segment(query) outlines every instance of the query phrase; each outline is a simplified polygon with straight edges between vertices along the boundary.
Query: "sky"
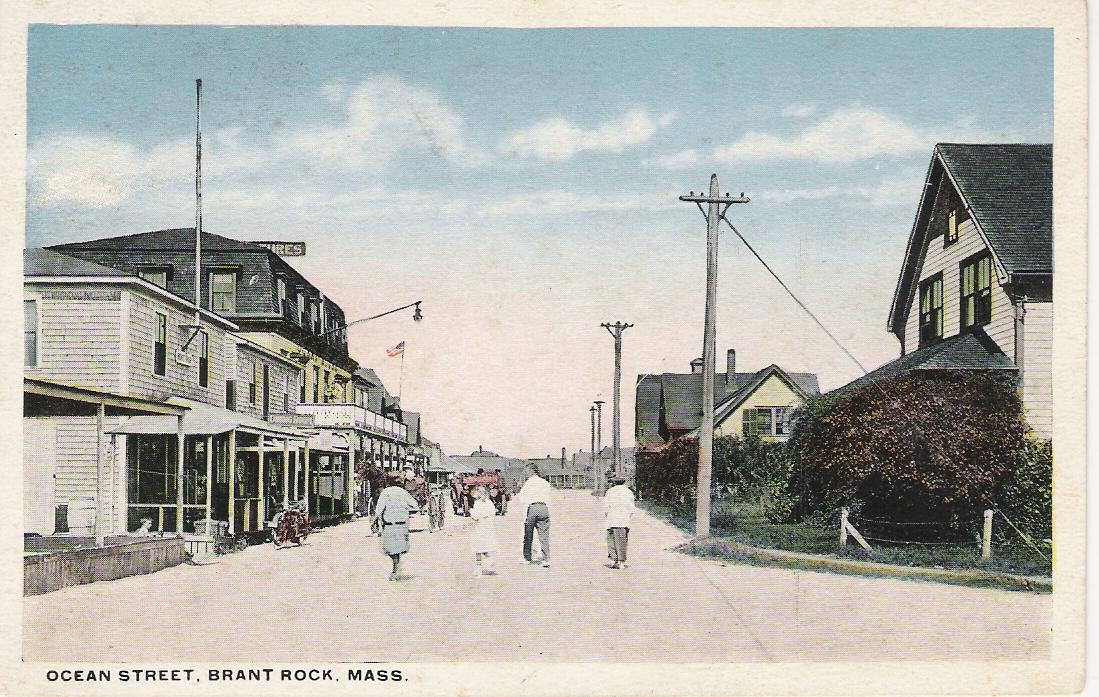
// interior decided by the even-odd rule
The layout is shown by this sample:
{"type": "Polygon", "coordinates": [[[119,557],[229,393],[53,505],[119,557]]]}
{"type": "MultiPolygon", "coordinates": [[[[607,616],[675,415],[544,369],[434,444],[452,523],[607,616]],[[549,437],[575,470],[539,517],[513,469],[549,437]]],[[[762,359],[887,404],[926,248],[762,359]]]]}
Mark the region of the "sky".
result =
{"type": "MultiPolygon", "coordinates": [[[[1052,142],[1052,31],[1037,29],[460,29],[373,27],[32,26],[28,38],[27,247],[194,225],[195,78],[203,79],[203,229],[240,240],[306,241],[309,254],[288,260],[355,319],[422,299],[423,322],[403,312],[348,329],[351,354],[376,370],[407,409],[423,412],[424,433],[455,455],[482,447],[520,458],[589,448],[591,401],[605,399],[603,441],[610,443],[614,341],[600,323],[627,321],[622,358],[622,444],[633,443],[634,387],[641,373],[684,372],[701,352],[705,281],[705,220],[677,196],[706,189],[713,172],[725,191],[750,197],[729,216],[758,252],[863,365],[871,369],[898,356],[900,344],[884,327],[933,146],[937,142],[1052,142]],[[408,347],[403,364],[384,351],[403,339],[408,347]]],[[[815,372],[826,391],[862,375],[726,229],[720,239],[717,318],[718,370],[733,347],[742,373],[776,363],[789,371],[815,372]]]]}

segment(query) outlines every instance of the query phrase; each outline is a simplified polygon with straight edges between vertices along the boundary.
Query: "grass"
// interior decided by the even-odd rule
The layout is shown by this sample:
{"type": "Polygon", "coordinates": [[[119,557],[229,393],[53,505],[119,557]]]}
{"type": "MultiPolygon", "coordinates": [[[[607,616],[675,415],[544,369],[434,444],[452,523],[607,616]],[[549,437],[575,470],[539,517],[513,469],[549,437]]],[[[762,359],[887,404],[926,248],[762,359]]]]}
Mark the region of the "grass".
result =
{"type": "MultiPolygon", "coordinates": [[[[711,537],[751,547],[797,552],[858,561],[870,561],[908,567],[955,570],[977,570],[1027,576],[1050,576],[1051,562],[1018,542],[1018,546],[993,546],[992,559],[982,560],[976,543],[968,545],[887,545],[871,542],[875,554],[869,555],[851,538],[847,547],[840,547],[838,539],[838,527],[825,527],[808,523],[771,523],[754,506],[726,501],[714,501],[711,519],[711,537]]],[[[689,533],[694,531],[694,505],[683,506],[643,501],[639,504],[657,517],[664,519],[689,533]]],[[[703,556],[723,556],[735,561],[746,561],[739,555],[688,549],[703,556]]]]}

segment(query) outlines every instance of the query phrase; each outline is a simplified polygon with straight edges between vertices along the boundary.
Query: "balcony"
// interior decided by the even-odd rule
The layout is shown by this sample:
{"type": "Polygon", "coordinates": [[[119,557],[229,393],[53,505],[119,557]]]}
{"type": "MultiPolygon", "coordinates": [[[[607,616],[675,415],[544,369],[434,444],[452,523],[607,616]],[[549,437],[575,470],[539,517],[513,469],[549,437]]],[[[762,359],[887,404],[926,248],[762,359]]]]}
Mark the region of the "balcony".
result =
{"type": "Polygon", "coordinates": [[[407,426],[397,421],[354,404],[339,403],[317,404],[304,403],[295,405],[297,415],[312,415],[315,426],[334,428],[357,428],[403,441],[407,441],[407,426]]]}

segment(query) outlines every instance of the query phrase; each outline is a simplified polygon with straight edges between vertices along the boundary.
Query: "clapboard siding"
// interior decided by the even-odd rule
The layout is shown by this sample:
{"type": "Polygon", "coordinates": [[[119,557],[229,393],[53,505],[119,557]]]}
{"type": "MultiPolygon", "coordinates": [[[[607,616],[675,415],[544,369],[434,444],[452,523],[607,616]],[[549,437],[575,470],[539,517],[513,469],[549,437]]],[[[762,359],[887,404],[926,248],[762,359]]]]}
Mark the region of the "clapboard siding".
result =
{"type": "Polygon", "coordinates": [[[270,389],[270,412],[274,414],[287,413],[296,413],[295,407],[299,394],[299,371],[290,367],[247,344],[239,344],[237,350],[235,362],[237,366],[236,381],[236,407],[239,412],[262,418],[263,394],[262,372],[264,363],[269,366],[270,389]],[[257,366],[255,404],[251,403],[249,399],[253,365],[257,366]],[[284,392],[289,396],[284,409],[284,392]],[[288,382],[289,390],[283,390],[288,382]]]}
{"type": "Polygon", "coordinates": [[[108,299],[93,300],[59,299],[48,297],[48,293],[33,292],[25,294],[25,299],[38,301],[38,366],[24,369],[26,376],[109,390],[119,390],[120,358],[120,301],[108,299]]]}
{"type": "MultiPolygon", "coordinates": [[[[959,224],[959,240],[944,250],[942,234],[931,238],[925,248],[920,271],[920,283],[941,272],[943,277],[943,339],[961,332],[960,301],[960,265],[963,260],[988,249],[971,219],[959,224]]],[[[1014,317],[1011,299],[1003,289],[994,269],[992,276],[992,321],[983,328],[1009,358],[1014,359],[1014,317]]],[[[919,348],[919,284],[916,284],[905,325],[905,352],[910,353],[919,348]]]]}
{"type": "Polygon", "coordinates": [[[1023,395],[1028,421],[1035,433],[1046,438],[1052,438],[1052,417],[1053,405],[1052,382],[1053,332],[1053,306],[1051,302],[1026,303],[1023,337],[1023,395]]]}
{"type": "Polygon", "coordinates": [[[94,499],[96,495],[97,461],[96,456],[96,432],[97,426],[95,417],[56,417],[54,421],[55,425],[55,455],[56,459],[55,482],[55,499],[57,503],[70,503],[78,499],[94,499]]]}
{"type": "Polygon", "coordinates": [[[199,338],[192,340],[186,351],[189,365],[176,361],[176,353],[190,338],[194,330],[184,326],[193,324],[193,315],[138,293],[132,293],[129,308],[129,386],[133,394],[155,398],[163,398],[170,394],[224,407],[225,359],[222,347],[225,341],[225,330],[203,322],[204,330],[209,334],[210,360],[210,371],[208,387],[204,388],[198,385],[199,338]],[[167,317],[167,352],[165,376],[154,374],[154,346],[157,312],[167,317]]]}

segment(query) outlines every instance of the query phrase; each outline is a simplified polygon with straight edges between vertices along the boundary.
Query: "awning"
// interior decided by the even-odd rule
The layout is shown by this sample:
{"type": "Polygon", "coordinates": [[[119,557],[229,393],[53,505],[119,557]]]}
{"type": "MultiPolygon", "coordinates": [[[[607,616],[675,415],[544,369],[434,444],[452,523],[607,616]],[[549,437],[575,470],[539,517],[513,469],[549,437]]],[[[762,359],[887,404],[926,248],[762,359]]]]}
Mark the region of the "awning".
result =
{"type": "MultiPolygon", "coordinates": [[[[183,434],[188,435],[214,435],[236,430],[256,434],[304,441],[308,439],[308,435],[297,429],[282,425],[271,423],[248,415],[204,403],[177,397],[172,397],[167,400],[168,404],[185,407],[189,410],[183,415],[183,434]]],[[[106,432],[116,434],[176,434],[178,428],[177,417],[171,416],[133,416],[106,432]]]]}
{"type": "Polygon", "coordinates": [[[329,431],[323,431],[308,438],[308,446],[312,451],[333,452],[347,453],[350,449],[347,440],[329,431]]]}

